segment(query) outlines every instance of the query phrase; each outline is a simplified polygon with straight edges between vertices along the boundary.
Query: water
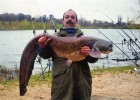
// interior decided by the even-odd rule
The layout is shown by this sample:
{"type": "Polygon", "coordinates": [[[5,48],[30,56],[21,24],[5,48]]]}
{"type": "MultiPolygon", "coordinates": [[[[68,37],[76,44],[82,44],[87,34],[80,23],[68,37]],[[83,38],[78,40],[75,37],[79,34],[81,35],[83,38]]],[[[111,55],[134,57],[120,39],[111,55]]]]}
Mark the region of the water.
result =
{"type": "MultiPolygon", "coordinates": [[[[9,68],[11,67],[18,66],[19,66],[20,59],[24,48],[29,41],[30,39],[34,37],[32,30],[19,30],[15,31],[0,31],[0,65],[3,65],[9,68]]],[[[108,67],[113,66],[135,64],[131,61],[123,62],[117,62],[110,59],[122,58],[126,58],[126,57],[120,50],[115,47],[113,52],[109,54],[109,58],[104,60],[99,60],[96,64],[95,62],[94,66],[103,66],[108,67]]],[[[123,42],[123,37],[125,37],[128,41],[129,39],[122,31],[118,29],[119,30],[113,29],[100,29],[101,33],[102,32],[110,39],[115,43],[121,43],[122,40],[123,42]]],[[[107,40],[109,40],[106,38],[100,33],[95,29],[82,29],[82,30],[86,36],[93,36],[107,40]]],[[[124,45],[123,48],[124,51],[128,54],[130,58],[133,58],[132,54],[130,53],[131,51],[129,50],[127,45],[124,45]]],[[[140,30],[131,30],[138,39],[140,38],[140,30]]],[[[35,68],[37,71],[41,68],[39,63],[36,62],[35,64],[35,68]]],[[[130,30],[124,30],[125,32],[131,36],[131,38],[135,39],[133,35],[131,34],[130,30]]],[[[47,62],[47,60],[43,60],[43,66],[45,69],[47,62]]],[[[36,30],[36,33],[39,34],[43,33],[43,30],[36,30]]],[[[140,49],[133,45],[133,46],[139,53],[140,49]]],[[[48,30],[49,34],[51,34],[55,31],[51,30],[48,30]]],[[[118,46],[122,49],[122,45],[118,45],[118,46]]],[[[101,57],[106,57],[106,55],[102,55],[101,57]]],[[[139,45],[140,47],[140,43],[136,43],[139,45]]],[[[93,65],[91,64],[90,64],[91,66],[93,65]]],[[[139,64],[139,61],[138,62],[139,64]]]]}
{"type": "MultiPolygon", "coordinates": [[[[93,32],[90,31],[92,30],[88,30],[87,33],[91,33],[87,35],[89,35],[94,34],[92,35],[103,39],[109,40],[106,38],[108,38],[115,43],[113,50],[113,52],[108,55],[108,59],[100,60],[96,63],[93,65],[95,66],[110,67],[115,66],[119,66],[134,65],[134,61],[133,63],[132,60],[126,61],[118,61],[118,62],[111,59],[128,59],[129,56],[129,59],[134,59],[134,56],[132,54],[132,48],[130,48],[130,47],[127,43],[122,45],[122,43],[124,39],[129,40],[130,38],[123,32],[126,32],[134,41],[136,36],[137,39],[139,39],[136,43],[137,43],[140,48],[140,31],[140,30],[131,30],[127,29],[122,31],[123,30],[117,29],[100,29],[100,31],[104,34],[102,34],[97,30],[93,30],[93,32]],[[121,48],[122,51],[119,50],[115,45],[116,45],[120,48],[121,48]],[[125,53],[126,55],[123,54],[125,53]]],[[[132,44],[131,44],[134,49],[138,52],[139,52],[139,59],[140,57],[140,50],[134,43],[132,44]]],[[[102,55],[102,59],[104,57],[106,57],[106,55],[102,55]]],[[[140,62],[140,61],[137,61],[138,65],[140,62]]]]}

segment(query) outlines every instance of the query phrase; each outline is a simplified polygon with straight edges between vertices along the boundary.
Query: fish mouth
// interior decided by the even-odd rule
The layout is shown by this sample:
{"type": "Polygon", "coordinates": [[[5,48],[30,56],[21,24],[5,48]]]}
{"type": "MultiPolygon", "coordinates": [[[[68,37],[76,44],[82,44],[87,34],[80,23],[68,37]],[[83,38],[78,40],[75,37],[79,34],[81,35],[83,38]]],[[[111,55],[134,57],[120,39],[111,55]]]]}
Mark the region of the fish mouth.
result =
{"type": "Polygon", "coordinates": [[[89,55],[95,58],[99,58],[101,55],[102,54],[108,54],[113,51],[113,45],[109,45],[108,47],[100,48],[96,48],[98,47],[93,48],[89,51],[89,55]]]}
{"type": "Polygon", "coordinates": [[[112,49],[114,48],[110,47],[107,49],[101,50],[101,53],[104,54],[108,54],[114,50],[112,49]]]}
{"type": "Polygon", "coordinates": [[[113,45],[111,43],[110,45],[102,50],[100,51],[104,54],[108,54],[113,51],[113,45]]]}
{"type": "Polygon", "coordinates": [[[108,54],[113,51],[102,51],[102,54],[108,54]]]}
{"type": "Polygon", "coordinates": [[[104,41],[97,41],[93,44],[92,49],[94,48],[94,50],[98,50],[99,51],[103,54],[107,54],[113,51],[113,46],[112,42],[104,41]]]}

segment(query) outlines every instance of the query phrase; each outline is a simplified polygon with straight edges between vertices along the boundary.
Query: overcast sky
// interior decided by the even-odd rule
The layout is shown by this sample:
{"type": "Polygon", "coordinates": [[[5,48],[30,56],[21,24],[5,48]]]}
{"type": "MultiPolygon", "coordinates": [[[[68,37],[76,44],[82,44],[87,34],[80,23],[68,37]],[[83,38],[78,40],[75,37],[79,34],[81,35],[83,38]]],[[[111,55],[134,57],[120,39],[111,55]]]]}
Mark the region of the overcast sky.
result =
{"type": "Polygon", "coordinates": [[[38,15],[42,15],[46,14],[48,16],[49,14],[53,14],[55,17],[56,18],[62,18],[62,16],[65,11],[69,9],[74,9],[77,14],[79,18],[82,17],[88,20],[94,20],[92,19],[102,20],[111,21],[110,19],[105,16],[105,15],[109,16],[112,20],[116,21],[118,17],[118,16],[122,16],[122,20],[126,22],[128,17],[131,19],[135,15],[135,11],[138,10],[140,10],[140,5],[138,5],[139,1],[140,0],[0,0],[0,13],[6,13],[4,12],[12,13],[16,13],[14,14],[20,13],[29,14],[33,16],[38,15]]]}

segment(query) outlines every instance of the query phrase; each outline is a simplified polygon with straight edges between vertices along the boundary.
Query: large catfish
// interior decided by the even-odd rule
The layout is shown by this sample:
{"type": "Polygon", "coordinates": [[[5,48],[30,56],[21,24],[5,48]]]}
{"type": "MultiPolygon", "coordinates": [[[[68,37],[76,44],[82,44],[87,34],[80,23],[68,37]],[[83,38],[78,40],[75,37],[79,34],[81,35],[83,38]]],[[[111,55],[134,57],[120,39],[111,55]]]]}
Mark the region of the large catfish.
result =
{"type": "MultiPolygon", "coordinates": [[[[92,49],[89,51],[89,55],[95,57],[98,55],[99,57],[99,53],[107,54],[111,52],[112,50],[112,43],[108,41],[101,39],[93,37],[88,37],[84,36],[80,37],[59,37],[51,35],[46,35],[46,37],[51,39],[47,45],[50,47],[53,53],[53,55],[60,57],[67,58],[67,59],[73,61],[71,62],[78,61],[85,59],[86,55],[82,54],[81,55],[80,48],[83,46],[88,46],[92,49]]],[[[29,42],[26,46],[22,54],[20,64],[19,84],[20,88],[20,95],[22,96],[26,93],[27,89],[27,86],[34,67],[34,63],[36,58],[38,54],[37,51],[38,44],[38,40],[42,35],[38,35],[29,41],[29,42]]]]}

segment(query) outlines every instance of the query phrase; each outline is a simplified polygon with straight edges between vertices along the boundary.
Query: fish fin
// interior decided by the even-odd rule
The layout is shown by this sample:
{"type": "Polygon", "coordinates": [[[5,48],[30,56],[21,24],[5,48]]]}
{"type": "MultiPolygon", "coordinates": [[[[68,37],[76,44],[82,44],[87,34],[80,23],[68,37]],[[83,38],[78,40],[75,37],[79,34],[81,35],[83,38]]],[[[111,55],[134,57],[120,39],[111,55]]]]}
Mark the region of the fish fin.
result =
{"type": "Polygon", "coordinates": [[[69,67],[71,66],[72,62],[73,61],[68,59],[66,62],[66,66],[69,67]]]}
{"type": "Polygon", "coordinates": [[[27,91],[27,87],[24,85],[25,86],[21,85],[20,86],[20,96],[23,96],[27,91]]]}
{"type": "Polygon", "coordinates": [[[89,52],[89,54],[91,57],[98,58],[101,56],[101,52],[99,50],[91,49],[89,52]]]}
{"type": "Polygon", "coordinates": [[[34,63],[37,56],[37,50],[36,52],[37,48],[37,42],[38,40],[41,36],[42,35],[34,37],[32,40],[30,40],[24,49],[24,50],[21,57],[20,64],[19,80],[20,95],[21,96],[23,96],[27,91],[27,86],[30,78],[32,74],[32,71],[34,67],[34,63]]]}

